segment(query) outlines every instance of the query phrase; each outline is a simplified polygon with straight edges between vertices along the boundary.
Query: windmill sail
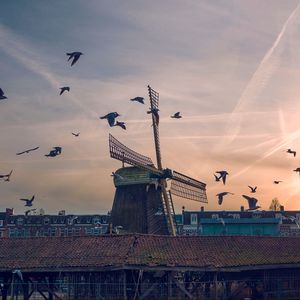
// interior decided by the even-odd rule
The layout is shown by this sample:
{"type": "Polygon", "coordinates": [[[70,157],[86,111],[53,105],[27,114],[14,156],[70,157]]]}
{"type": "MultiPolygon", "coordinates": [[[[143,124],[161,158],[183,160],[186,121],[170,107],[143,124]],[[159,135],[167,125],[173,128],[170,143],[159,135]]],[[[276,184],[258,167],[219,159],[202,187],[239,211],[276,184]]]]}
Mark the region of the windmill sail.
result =
{"type": "Polygon", "coordinates": [[[171,191],[174,195],[185,198],[190,200],[207,203],[206,188],[206,184],[185,175],[181,173],[175,171],[171,172],[173,173],[171,185],[171,191]]]}
{"type": "Polygon", "coordinates": [[[148,170],[155,173],[161,173],[155,168],[151,158],[148,157],[138,153],[132,150],[123,144],[115,138],[110,134],[109,137],[109,142],[110,156],[125,163],[142,168],[143,169],[148,170]]]}

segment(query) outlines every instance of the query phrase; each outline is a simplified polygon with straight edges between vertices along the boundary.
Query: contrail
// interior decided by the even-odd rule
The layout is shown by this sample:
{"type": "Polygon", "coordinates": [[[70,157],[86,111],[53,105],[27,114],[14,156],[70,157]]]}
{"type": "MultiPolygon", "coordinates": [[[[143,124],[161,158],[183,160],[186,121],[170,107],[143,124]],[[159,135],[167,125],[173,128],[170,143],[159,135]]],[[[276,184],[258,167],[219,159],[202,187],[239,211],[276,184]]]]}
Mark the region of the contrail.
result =
{"type": "Polygon", "coordinates": [[[235,114],[240,111],[249,101],[254,101],[261,92],[264,87],[267,83],[277,67],[279,65],[280,59],[279,53],[275,51],[282,39],[283,35],[284,35],[289,24],[294,17],[300,5],[300,2],[290,15],[284,24],[272,46],[267,52],[258,66],[251,78],[232,112],[227,129],[227,130],[234,137],[227,141],[228,143],[232,142],[238,134],[240,130],[240,125],[242,120],[241,115],[235,114]]]}
{"type": "Polygon", "coordinates": [[[233,178],[245,173],[247,171],[252,167],[258,163],[269,157],[276,152],[282,148],[285,147],[291,143],[291,142],[300,137],[300,129],[286,136],[282,141],[277,144],[271,149],[265,153],[262,157],[258,159],[251,164],[246,167],[237,173],[232,176],[231,178],[233,178]]]}
{"type": "MultiPolygon", "coordinates": [[[[2,25],[0,25],[0,38],[1,40],[0,49],[4,51],[8,55],[19,61],[20,63],[33,72],[43,77],[54,89],[58,89],[60,85],[59,81],[56,78],[48,69],[39,57],[39,54],[30,47],[23,42],[20,37],[13,32],[2,25]]],[[[82,102],[75,98],[74,95],[68,95],[72,101],[83,110],[92,115],[96,115],[96,113],[82,104],[82,102]]]]}

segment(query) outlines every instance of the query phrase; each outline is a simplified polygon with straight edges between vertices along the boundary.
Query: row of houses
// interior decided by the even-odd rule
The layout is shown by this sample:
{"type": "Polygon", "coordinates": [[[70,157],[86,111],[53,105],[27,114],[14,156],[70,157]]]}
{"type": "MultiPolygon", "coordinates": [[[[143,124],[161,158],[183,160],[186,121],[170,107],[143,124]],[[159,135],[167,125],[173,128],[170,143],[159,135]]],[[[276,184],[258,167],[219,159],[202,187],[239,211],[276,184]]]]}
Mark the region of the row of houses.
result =
{"type": "MultiPolygon", "coordinates": [[[[202,235],[206,236],[217,235],[267,236],[300,236],[300,211],[285,211],[283,207],[278,211],[253,211],[255,212],[244,211],[242,206],[240,211],[205,211],[203,207],[198,211],[186,211],[183,209],[181,214],[175,216],[179,235],[202,235]]],[[[24,215],[14,214],[13,209],[6,209],[6,212],[0,212],[0,238],[6,237],[10,238],[19,237],[47,237],[86,236],[93,236],[102,235],[110,232],[121,233],[125,233],[120,226],[114,223],[114,227],[110,226],[110,214],[80,215],[66,214],[63,210],[56,215],[42,214],[30,214],[24,215]]]]}

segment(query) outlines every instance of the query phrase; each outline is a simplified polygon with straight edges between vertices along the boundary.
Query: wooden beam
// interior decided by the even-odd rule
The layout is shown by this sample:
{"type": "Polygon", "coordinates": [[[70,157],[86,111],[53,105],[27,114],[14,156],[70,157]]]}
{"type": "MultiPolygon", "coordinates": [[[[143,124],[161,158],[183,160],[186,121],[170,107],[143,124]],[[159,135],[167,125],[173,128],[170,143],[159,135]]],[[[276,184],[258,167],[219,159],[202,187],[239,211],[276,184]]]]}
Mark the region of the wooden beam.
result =
{"type": "Polygon", "coordinates": [[[188,292],[185,288],[183,284],[178,282],[178,281],[173,278],[172,279],[174,282],[179,288],[183,293],[187,295],[189,299],[194,299],[193,295],[188,292]]]}
{"type": "Polygon", "coordinates": [[[151,287],[146,290],[140,297],[139,300],[142,300],[150,294],[154,289],[157,285],[157,283],[153,283],[151,287]]]}

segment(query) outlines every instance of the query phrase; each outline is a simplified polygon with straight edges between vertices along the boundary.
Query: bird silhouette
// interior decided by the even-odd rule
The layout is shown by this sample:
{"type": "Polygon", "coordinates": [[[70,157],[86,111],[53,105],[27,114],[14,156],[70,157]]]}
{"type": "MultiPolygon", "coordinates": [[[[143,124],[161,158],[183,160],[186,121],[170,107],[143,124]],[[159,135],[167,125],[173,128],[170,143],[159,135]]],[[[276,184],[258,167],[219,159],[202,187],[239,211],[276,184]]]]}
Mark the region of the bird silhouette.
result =
{"type": "Polygon", "coordinates": [[[48,157],[54,157],[61,154],[62,152],[62,147],[57,146],[52,148],[55,150],[51,150],[48,155],[47,153],[45,156],[48,157]]]}
{"type": "Polygon", "coordinates": [[[261,207],[256,205],[258,201],[256,198],[247,196],[248,195],[242,195],[248,202],[249,207],[248,211],[255,210],[259,208],[261,207]]]}
{"type": "Polygon", "coordinates": [[[70,87],[66,86],[67,87],[63,87],[59,89],[61,90],[59,95],[61,95],[66,91],[70,92],[68,91],[70,91],[70,87]]]}
{"type": "Polygon", "coordinates": [[[275,184],[278,184],[283,181],[276,181],[278,180],[272,182],[275,184]]]}
{"type": "Polygon", "coordinates": [[[75,135],[73,136],[78,137],[80,134],[80,132],[76,133],[73,133],[72,131],[72,135],[75,135]]]}
{"type": "Polygon", "coordinates": [[[121,122],[117,121],[115,125],[114,123],[114,126],[118,126],[125,130],[126,130],[125,122],[121,122]]]}
{"type": "Polygon", "coordinates": [[[228,194],[235,195],[233,193],[229,192],[220,192],[222,193],[218,193],[216,196],[218,197],[218,204],[221,205],[223,201],[223,197],[227,195],[228,194]]]}
{"type": "Polygon", "coordinates": [[[0,100],[4,100],[8,98],[4,95],[4,94],[3,90],[0,88],[0,100]]]}
{"type": "Polygon", "coordinates": [[[74,52],[70,53],[66,53],[67,56],[69,56],[68,61],[72,59],[73,59],[71,65],[72,66],[77,62],[81,55],[83,55],[83,53],[79,52],[74,52]]]}
{"type": "Polygon", "coordinates": [[[34,147],[36,148],[31,148],[21,152],[17,153],[16,154],[16,155],[20,155],[34,151],[40,148],[38,147],[34,147]]]}
{"type": "Polygon", "coordinates": [[[180,112],[175,112],[177,113],[173,113],[175,114],[171,116],[171,118],[175,118],[178,119],[182,118],[182,115],[181,117],[180,112]]]}
{"type": "Polygon", "coordinates": [[[34,201],[35,196],[34,194],[31,198],[31,199],[22,198],[19,200],[24,201],[27,203],[23,206],[25,206],[31,207],[32,206],[32,202],[34,201]]]}
{"type": "Polygon", "coordinates": [[[230,174],[226,171],[224,170],[222,171],[216,171],[216,173],[220,174],[220,176],[218,182],[221,178],[222,179],[224,186],[226,182],[226,178],[228,174],[229,175],[230,174]]]}
{"type": "Polygon", "coordinates": [[[154,115],[156,123],[157,126],[159,123],[159,110],[160,109],[156,108],[151,109],[151,107],[149,111],[147,111],[147,114],[151,114],[154,115]]]}
{"type": "Polygon", "coordinates": [[[289,150],[288,148],[287,153],[293,154],[294,157],[296,157],[296,151],[294,151],[290,149],[289,150]]]}
{"type": "Polygon", "coordinates": [[[300,167],[299,167],[294,170],[292,171],[299,172],[299,177],[300,175],[300,167]]]}
{"type": "Polygon", "coordinates": [[[103,119],[107,119],[109,126],[111,127],[115,125],[116,118],[120,116],[121,115],[116,112],[111,112],[106,115],[98,118],[103,119]]]}
{"type": "Polygon", "coordinates": [[[257,188],[257,186],[254,187],[248,186],[250,188],[251,192],[251,193],[255,193],[257,188]]]}
{"type": "Polygon", "coordinates": [[[142,104],[144,104],[144,98],[142,97],[136,97],[129,100],[133,101],[138,102],[142,104]]]}
{"type": "Polygon", "coordinates": [[[7,182],[11,181],[10,180],[11,175],[13,171],[12,169],[10,172],[10,173],[4,175],[0,175],[0,179],[2,179],[7,182]]]}

